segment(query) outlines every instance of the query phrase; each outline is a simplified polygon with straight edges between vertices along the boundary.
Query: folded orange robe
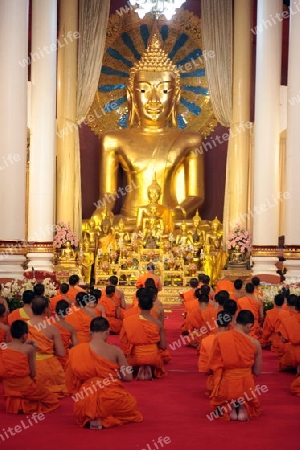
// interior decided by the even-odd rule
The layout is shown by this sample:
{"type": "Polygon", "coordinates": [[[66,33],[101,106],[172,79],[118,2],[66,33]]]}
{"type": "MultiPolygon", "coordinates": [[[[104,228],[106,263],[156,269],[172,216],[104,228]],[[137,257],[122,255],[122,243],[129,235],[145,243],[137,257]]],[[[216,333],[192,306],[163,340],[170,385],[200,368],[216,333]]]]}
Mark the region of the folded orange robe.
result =
{"type": "Polygon", "coordinates": [[[281,339],[279,335],[276,330],[277,330],[280,324],[279,315],[282,309],[274,308],[267,311],[263,326],[263,329],[261,341],[262,346],[265,347],[269,343],[271,343],[271,349],[278,357],[281,353],[281,339]]]}
{"type": "Polygon", "coordinates": [[[29,325],[29,331],[28,335],[30,340],[34,340],[38,344],[38,349],[36,355],[36,378],[37,382],[46,387],[60,398],[68,394],[65,385],[65,374],[61,365],[56,356],[54,356],[54,342],[33,326],[31,325],[29,320],[28,327],[29,325]]]}
{"type": "Polygon", "coordinates": [[[110,330],[115,333],[119,333],[121,329],[123,320],[121,319],[123,318],[117,318],[116,316],[117,308],[119,308],[120,304],[120,298],[115,295],[111,298],[110,298],[106,296],[101,297],[100,304],[105,308],[106,316],[107,319],[110,325],[110,330]]]}
{"type": "Polygon", "coordinates": [[[8,325],[11,326],[11,325],[15,320],[19,320],[28,321],[30,318],[24,310],[24,308],[20,308],[11,312],[8,316],[8,325]]]}
{"type": "Polygon", "coordinates": [[[80,343],[86,343],[90,342],[91,337],[90,332],[90,323],[93,317],[88,314],[82,308],[74,307],[73,306],[71,314],[70,313],[65,317],[65,321],[70,324],[75,328],[79,344],[80,343]]]}
{"type": "Polygon", "coordinates": [[[101,357],[90,349],[89,344],[80,344],[70,350],[69,359],[66,369],[66,384],[74,402],[74,406],[73,410],[78,424],[83,427],[88,422],[92,420],[100,420],[105,428],[109,428],[114,426],[132,422],[142,422],[142,414],[136,410],[136,401],[134,397],[125,390],[123,383],[118,377],[116,373],[119,369],[117,364],[101,357]]]}
{"type": "Polygon", "coordinates": [[[296,368],[299,363],[300,365],[300,313],[296,313],[291,315],[281,323],[278,331],[290,344],[286,349],[285,353],[281,358],[279,364],[280,370],[285,370],[291,368],[296,368]]]}
{"type": "Polygon", "coordinates": [[[230,412],[233,406],[230,402],[233,400],[237,402],[239,398],[244,398],[240,402],[245,405],[249,419],[260,415],[261,411],[257,395],[255,392],[255,387],[254,378],[252,374],[252,368],[257,350],[254,344],[247,336],[240,332],[234,330],[230,330],[216,335],[213,345],[212,354],[209,363],[209,367],[213,370],[214,376],[214,382],[213,391],[211,395],[211,405],[215,414],[217,414],[216,418],[220,418],[224,420],[230,420],[230,412]]]}
{"type": "Polygon", "coordinates": [[[237,300],[238,307],[238,311],[244,310],[248,310],[252,312],[254,316],[254,324],[249,334],[254,338],[257,339],[259,338],[259,332],[260,328],[259,321],[260,301],[256,300],[253,298],[245,296],[237,300]]]}
{"type": "Polygon", "coordinates": [[[198,355],[198,366],[199,372],[203,372],[207,374],[205,395],[210,396],[212,392],[213,388],[213,374],[209,373],[209,363],[212,352],[214,340],[216,335],[209,335],[202,339],[197,351],[198,355]]]}
{"type": "Polygon", "coordinates": [[[231,294],[234,292],[234,284],[232,281],[228,280],[219,280],[216,285],[215,293],[217,293],[222,290],[224,290],[231,294]]]}
{"type": "Polygon", "coordinates": [[[196,300],[197,301],[197,299],[195,299],[194,292],[195,294],[195,289],[191,289],[183,293],[183,304],[185,314],[187,311],[187,304],[191,302],[196,300]]]}
{"type": "Polygon", "coordinates": [[[224,309],[221,307],[217,308],[219,309],[207,308],[208,309],[202,311],[202,315],[204,323],[204,327],[205,326],[207,330],[207,334],[216,334],[217,330],[218,330],[217,321],[217,316],[218,312],[222,311],[224,309]]]}
{"type": "Polygon", "coordinates": [[[135,367],[145,365],[149,365],[154,367],[154,375],[158,378],[165,376],[167,373],[164,368],[164,363],[157,345],[160,340],[160,331],[158,325],[146,319],[140,315],[133,315],[123,320],[123,326],[120,333],[120,339],[121,347],[127,358],[129,364],[135,367]]]}
{"type": "Polygon", "coordinates": [[[39,382],[33,379],[28,375],[30,373],[27,354],[15,350],[9,349],[0,350],[0,377],[3,381],[5,404],[6,413],[11,413],[18,414],[21,410],[24,414],[33,413],[44,413],[52,411],[59,407],[60,403],[56,395],[52,393],[49,389],[39,382]]]}
{"type": "Polygon", "coordinates": [[[65,369],[67,361],[68,361],[69,354],[69,350],[71,345],[71,334],[69,330],[62,326],[57,322],[53,323],[58,329],[60,333],[65,350],[65,355],[64,357],[58,356],[57,357],[58,360],[64,369],[65,369]]]}

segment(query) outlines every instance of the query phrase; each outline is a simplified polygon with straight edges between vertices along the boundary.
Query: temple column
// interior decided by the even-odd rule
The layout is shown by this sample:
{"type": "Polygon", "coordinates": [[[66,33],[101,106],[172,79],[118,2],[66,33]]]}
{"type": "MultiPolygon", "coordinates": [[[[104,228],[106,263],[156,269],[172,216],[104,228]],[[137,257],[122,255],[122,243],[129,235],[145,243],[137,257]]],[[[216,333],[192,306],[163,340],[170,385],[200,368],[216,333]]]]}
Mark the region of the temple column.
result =
{"type": "Polygon", "coordinates": [[[299,198],[300,186],[299,171],[300,159],[299,136],[300,110],[300,64],[299,53],[300,31],[300,15],[294,5],[295,2],[291,2],[290,11],[289,55],[288,64],[288,75],[287,132],[286,155],[286,191],[289,196],[285,204],[285,244],[288,246],[285,252],[285,257],[289,259],[284,264],[288,270],[285,276],[287,281],[300,280],[300,238],[299,234],[300,224],[300,211],[299,198]],[[294,9],[296,13],[292,13],[294,9]]]}
{"type": "Polygon", "coordinates": [[[55,187],[56,109],[56,61],[57,39],[57,0],[33,0],[32,9],[32,41],[31,64],[31,110],[29,190],[28,229],[28,241],[35,243],[30,245],[28,256],[28,268],[33,267],[37,270],[53,271],[53,227],[54,221],[55,187]]]}
{"type": "Polygon", "coordinates": [[[246,227],[249,226],[247,219],[248,201],[248,193],[250,134],[250,85],[251,63],[251,22],[252,0],[234,1],[234,33],[233,96],[233,110],[232,123],[230,129],[230,139],[228,148],[227,165],[227,173],[229,180],[226,194],[229,204],[227,215],[224,225],[227,229],[225,234],[232,229],[238,223],[246,227]]]}
{"type": "Polygon", "coordinates": [[[0,232],[0,277],[6,278],[21,278],[24,271],[23,266],[25,259],[26,248],[25,235],[26,166],[27,150],[27,93],[28,71],[28,0],[0,0],[0,51],[1,57],[0,78],[0,184],[1,223],[0,232]]]}
{"type": "Polygon", "coordinates": [[[77,65],[77,41],[79,34],[77,33],[78,25],[78,0],[61,0],[59,14],[59,41],[61,44],[58,49],[57,93],[57,222],[61,221],[68,222],[74,231],[74,192],[75,162],[74,154],[75,146],[75,135],[74,130],[77,130],[76,109],[77,65]]]}
{"type": "Polygon", "coordinates": [[[258,0],[257,23],[256,70],[255,103],[255,117],[253,171],[253,203],[251,213],[253,217],[253,243],[252,260],[254,264],[253,273],[276,274],[275,264],[278,260],[279,212],[279,205],[282,200],[280,190],[279,171],[280,121],[280,92],[281,68],[282,21],[278,20],[274,23],[270,18],[281,17],[283,4],[281,0],[258,0]]]}

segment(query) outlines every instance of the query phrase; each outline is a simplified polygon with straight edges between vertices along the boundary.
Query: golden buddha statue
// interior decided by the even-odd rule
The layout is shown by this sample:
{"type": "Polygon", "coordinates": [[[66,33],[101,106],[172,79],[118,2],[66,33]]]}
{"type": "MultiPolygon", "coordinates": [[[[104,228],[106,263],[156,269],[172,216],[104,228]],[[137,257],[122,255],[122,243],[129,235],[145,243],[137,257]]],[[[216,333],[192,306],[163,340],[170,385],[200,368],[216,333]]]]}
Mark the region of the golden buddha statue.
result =
{"type": "Polygon", "coordinates": [[[150,40],[148,47],[140,59],[131,69],[127,93],[129,120],[129,128],[123,130],[111,131],[103,133],[102,146],[100,161],[100,199],[106,196],[110,198],[109,206],[112,210],[116,203],[110,200],[117,198],[118,174],[117,168],[120,164],[127,176],[127,185],[121,214],[126,217],[135,217],[137,213],[137,206],[146,205],[148,192],[143,187],[149,185],[155,174],[159,185],[162,204],[176,211],[182,209],[188,214],[196,207],[200,207],[204,200],[204,154],[196,156],[193,151],[201,146],[201,134],[194,132],[181,130],[177,126],[177,112],[180,100],[180,72],[162,48],[160,38],[155,33],[150,40]],[[182,189],[180,202],[176,191],[178,177],[183,175],[186,181],[182,189]]]}
{"type": "Polygon", "coordinates": [[[211,223],[211,229],[206,234],[205,243],[206,247],[208,247],[213,250],[217,250],[221,248],[222,244],[223,232],[220,228],[221,224],[222,225],[220,221],[219,221],[216,216],[215,218],[211,223]]]}
{"type": "Polygon", "coordinates": [[[76,258],[77,256],[72,247],[70,241],[66,241],[65,246],[66,247],[62,248],[61,253],[59,259],[60,263],[66,265],[74,265],[76,262],[76,258]]]}
{"type": "Polygon", "coordinates": [[[91,251],[90,246],[90,242],[88,238],[88,236],[84,236],[83,244],[82,245],[82,249],[83,257],[81,263],[83,276],[86,283],[90,283],[91,276],[91,272],[94,261],[94,253],[91,251]]]}
{"type": "Polygon", "coordinates": [[[179,232],[176,237],[176,245],[181,246],[193,245],[193,241],[191,236],[188,232],[186,223],[182,223],[180,226],[180,228],[179,232]]]}
{"type": "Polygon", "coordinates": [[[195,216],[192,218],[193,224],[192,228],[190,231],[194,245],[196,244],[198,248],[203,248],[205,241],[205,232],[203,228],[201,228],[201,218],[197,209],[195,216]]]}
{"type": "Polygon", "coordinates": [[[206,233],[205,245],[205,249],[204,268],[206,274],[210,276],[212,283],[215,283],[220,276],[222,270],[226,264],[227,260],[227,253],[223,250],[222,245],[223,231],[220,229],[221,223],[216,217],[211,223],[211,230],[206,233]]]}
{"type": "Polygon", "coordinates": [[[121,241],[120,240],[125,244],[130,244],[130,240],[131,241],[129,233],[125,230],[125,223],[123,219],[121,218],[118,223],[117,227],[115,229],[115,238],[117,241],[121,241]]]}
{"type": "Polygon", "coordinates": [[[148,205],[138,207],[138,209],[136,226],[138,230],[142,230],[144,228],[146,220],[150,220],[152,230],[155,229],[157,224],[160,223],[160,227],[165,233],[169,233],[174,229],[172,214],[171,210],[167,207],[158,203],[161,195],[161,189],[159,185],[156,180],[153,180],[151,184],[147,189],[147,193],[149,201],[148,205]]]}
{"type": "Polygon", "coordinates": [[[102,222],[101,226],[102,230],[102,236],[98,239],[97,256],[99,256],[99,252],[101,254],[106,254],[111,253],[109,252],[117,249],[117,245],[115,237],[111,229],[111,223],[109,219],[110,218],[105,218],[102,222]]]}
{"type": "Polygon", "coordinates": [[[90,248],[93,252],[97,247],[97,246],[99,234],[98,230],[97,230],[95,221],[92,217],[88,222],[87,227],[86,225],[85,233],[88,234],[89,238],[89,242],[90,248]]]}

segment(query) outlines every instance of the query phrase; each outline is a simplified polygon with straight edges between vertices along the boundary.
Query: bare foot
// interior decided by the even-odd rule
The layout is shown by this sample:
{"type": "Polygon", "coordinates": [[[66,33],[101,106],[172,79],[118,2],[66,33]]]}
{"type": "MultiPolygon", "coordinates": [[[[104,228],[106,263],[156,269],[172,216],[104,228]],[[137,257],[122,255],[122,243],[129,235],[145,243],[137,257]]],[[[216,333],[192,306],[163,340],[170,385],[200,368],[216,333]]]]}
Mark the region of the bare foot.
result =
{"type": "Polygon", "coordinates": [[[244,405],[240,405],[238,410],[237,419],[239,421],[244,422],[249,420],[246,409],[244,405]]]}
{"type": "Polygon", "coordinates": [[[103,427],[101,421],[97,420],[91,420],[89,423],[89,428],[95,430],[101,430],[103,427]]]}
{"type": "Polygon", "coordinates": [[[152,380],[152,371],[151,366],[147,365],[142,365],[144,366],[140,366],[136,379],[137,380],[143,381],[148,380],[152,380]]]}
{"type": "Polygon", "coordinates": [[[238,420],[238,416],[236,408],[235,408],[231,410],[230,413],[230,420],[232,421],[236,421],[238,420]]]}

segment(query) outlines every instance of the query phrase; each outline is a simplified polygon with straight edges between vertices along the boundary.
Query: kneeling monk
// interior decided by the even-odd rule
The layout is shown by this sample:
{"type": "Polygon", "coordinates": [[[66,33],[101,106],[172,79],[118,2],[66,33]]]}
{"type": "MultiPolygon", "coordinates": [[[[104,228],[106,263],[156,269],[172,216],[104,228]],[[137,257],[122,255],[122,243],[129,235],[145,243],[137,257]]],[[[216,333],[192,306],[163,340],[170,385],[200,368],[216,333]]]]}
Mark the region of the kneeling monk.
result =
{"type": "Polygon", "coordinates": [[[238,315],[236,321],[235,329],[216,335],[214,340],[211,358],[209,362],[209,367],[213,372],[214,382],[213,391],[211,395],[211,404],[214,410],[213,414],[215,418],[219,417],[225,420],[229,420],[246,421],[261,414],[259,402],[255,392],[256,388],[254,382],[253,374],[257,376],[261,373],[261,348],[259,342],[248,335],[254,324],[254,316],[252,312],[247,310],[241,310],[238,315]]]}
{"type": "Polygon", "coordinates": [[[166,350],[167,345],[163,325],[162,323],[151,315],[151,310],[153,306],[153,296],[146,288],[139,296],[139,306],[141,310],[140,314],[131,316],[123,320],[123,326],[121,330],[120,337],[121,347],[125,354],[130,365],[139,369],[138,379],[143,380],[152,379],[152,370],[155,377],[159,378],[165,376],[167,373],[164,368],[164,363],[159,349],[166,350]]]}
{"type": "Polygon", "coordinates": [[[94,429],[108,428],[130,422],[142,422],[142,416],[140,412],[136,411],[136,399],[126,391],[119,376],[125,381],[132,380],[132,369],[127,363],[125,356],[119,348],[106,343],[109,332],[109,323],[105,318],[99,317],[91,320],[90,329],[92,337],[90,343],[82,343],[71,349],[66,369],[66,383],[74,401],[74,411],[78,424],[83,427],[85,426],[94,429]]]}
{"type": "Polygon", "coordinates": [[[12,323],[11,328],[12,342],[8,343],[6,349],[0,351],[0,377],[3,381],[6,412],[17,414],[22,413],[26,414],[31,413],[44,413],[52,411],[59,407],[60,403],[55,394],[51,393],[49,389],[42,384],[35,380],[36,372],[36,349],[33,341],[27,341],[28,333],[28,324],[22,320],[17,320],[12,323]]]}

